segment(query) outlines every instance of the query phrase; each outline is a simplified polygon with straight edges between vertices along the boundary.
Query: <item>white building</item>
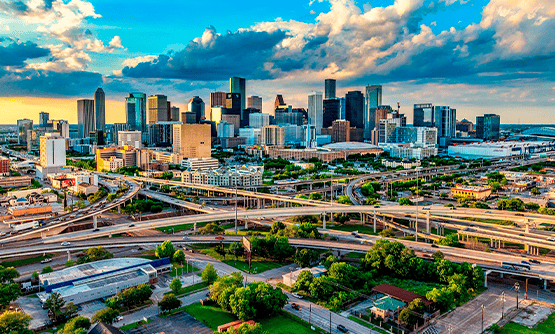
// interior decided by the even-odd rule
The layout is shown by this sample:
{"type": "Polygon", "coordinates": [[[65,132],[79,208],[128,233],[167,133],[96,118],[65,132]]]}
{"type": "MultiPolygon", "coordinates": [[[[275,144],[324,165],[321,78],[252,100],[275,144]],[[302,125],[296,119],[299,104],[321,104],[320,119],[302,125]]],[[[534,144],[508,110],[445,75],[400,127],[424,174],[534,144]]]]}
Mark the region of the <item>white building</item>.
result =
{"type": "Polygon", "coordinates": [[[250,114],[249,115],[249,126],[252,128],[261,128],[264,126],[270,125],[270,115],[265,113],[252,113],[250,114]]]}
{"type": "Polygon", "coordinates": [[[424,147],[416,146],[411,144],[393,143],[379,143],[378,146],[389,153],[391,157],[395,157],[405,159],[422,159],[428,157],[437,155],[438,151],[437,147],[424,147]]]}
{"type": "Polygon", "coordinates": [[[308,125],[314,125],[315,127],[316,134],[321,134],[321,130],[323,125],[323,97],[321,92],[313,92],[308,95],[308,125]]]}
{"type": "Polygon", "coordinates": [[[459,157],[466,159],[485,159],[505,157],[519,155],[538,154],[536,153],[555,151],[555,141],[546,142],[516,141],[507,141],[503,142],[486,142],[474,143],[466,145],[448,146],[448,156],[459,157]]]}
{"type": "Polygon", "coordinates": [[[216,169],[219,167],[219,163],[218,159],[212,158],[193,158],[189,159],[185,159],[181,161],[181,167],[186,169],[190,171],[199,170],[203,170],[216,169]]]}
{"type": "Polygon", "coordinates": [[[48,174],[61,172],[63,166],[66,165],[66,139],[56,133],[46,133],[45,135],[40,137],[40,163],[37,167],[37,177],[42,179],[46,178],[48,174]]]}
{"type": "Polygon", "coordinates": [[[284,129],[276,125],[269,125],[261,128],[260,143],[261,145],[283,147],[285,143],[285,138],[284,129]]]}
{"type": "Polygon", "coordinates": [[[142,135],[141,131],[118,131],[118,146],[123,146],[127,145],[135,147],[140,149],[142,145],[141,137],[142,135]]]}

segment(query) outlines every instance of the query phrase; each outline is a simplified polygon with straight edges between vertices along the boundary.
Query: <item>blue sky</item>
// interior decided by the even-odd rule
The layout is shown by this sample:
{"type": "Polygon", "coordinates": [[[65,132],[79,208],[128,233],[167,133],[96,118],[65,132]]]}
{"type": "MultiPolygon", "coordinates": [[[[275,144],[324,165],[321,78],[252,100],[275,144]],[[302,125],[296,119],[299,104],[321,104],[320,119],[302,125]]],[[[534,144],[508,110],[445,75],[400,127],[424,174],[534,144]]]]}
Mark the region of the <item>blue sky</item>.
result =
{"type": "Polygon", "coordinates": [[[458,109],[458,118],[474,119],[475,115],[491,112],[499,113],[504,123],[549,123],[553,115],[555,88],[555,2],[547,0],[420,0],[238,1],[234,3],[220,0],[193,1],[57,0],[0,0],[0,111],[17,117],[21,114],[59,103],[60,116],[73,120],[75,112],[68,102],[91,96],[98,85],[103,87],[111,103],[108,122],[124,122],[123,101],[128,91],[142,91],[148,94],[166,94],[173,103],[182,108],[192,96],[199,95],[207,102],[210,91],[227,89],[227,78],[234,75],[248,78],[247,95],[261,95],[268,112],[276,93],[283,94],[287,103],[306,108],[307,94],[313,90],[322,90],[325,77],[338,79],[338,92],[341,96],[350,90],[363,90],[364,84],[383,84],[384,103],[395,105],[398,101],[411,120],[413,103],[429,102],[450,105],[458,109]],[[21,104],[8,104],[16,96],[21,104]],[[56,98],[58,102],[42,101],[46,98],[56,98]]]}

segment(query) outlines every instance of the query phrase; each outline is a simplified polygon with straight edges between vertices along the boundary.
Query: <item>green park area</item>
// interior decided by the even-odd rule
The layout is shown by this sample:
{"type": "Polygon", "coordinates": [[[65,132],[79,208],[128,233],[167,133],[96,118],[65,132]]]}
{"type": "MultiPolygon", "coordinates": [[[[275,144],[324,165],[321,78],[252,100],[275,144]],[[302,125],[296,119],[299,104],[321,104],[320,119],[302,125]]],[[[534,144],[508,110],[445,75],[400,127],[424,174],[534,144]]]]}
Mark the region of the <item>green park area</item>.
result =
{"type": "Polygon", "coordinates": [[[512,322],[508,323],[503,327],[494,331],[495,333],[506,334],[555,334],[555,313],[552,313],[545,321],[537,325],[531,329],[522,325],[512,322]]]}
{"type": "MultiPolygon", "coordinates": [[[[350,225],[346,224],[344,225],[334,225],[336,226],[329,228],[332,230],[348,232],[353,232],[357,231],[361,234],[376,235],[377,233],[374,233],[373,226],[354,225],[350,225]]],[[[377,229],[377,232],[381,232],[381,229],[377,229]]]]}
{"type": "MultiPolygon", "coordinates": [[[[282,311],[270,318],[266,319],[261,319],[259,322],[263,331],[269,334],[301,334],[318,333],[318,331],[312,331],[309,324],[282,311]]],[[[224,311],[217,305],[210,305],[204,306],[198,303],[184,307],[184,310],[191,315],[213,330],[217,330],[218,326],[237,320],[237,317],[231,313],[224,311]]]]}

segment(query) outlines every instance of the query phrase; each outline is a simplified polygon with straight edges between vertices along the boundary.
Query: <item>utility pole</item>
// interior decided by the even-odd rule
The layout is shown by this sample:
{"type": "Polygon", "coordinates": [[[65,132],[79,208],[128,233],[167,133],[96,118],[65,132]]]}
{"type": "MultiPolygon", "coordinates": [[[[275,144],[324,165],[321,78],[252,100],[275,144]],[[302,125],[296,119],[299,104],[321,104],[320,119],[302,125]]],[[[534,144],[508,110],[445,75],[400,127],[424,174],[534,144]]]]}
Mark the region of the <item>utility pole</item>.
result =
{"type": "Polygon", "coordinates": [[[416,199],[416,209],[415,228],[415,240],[417,243],[418,239],[418,212],[419,186],[419,167],[416,168],[417,182],[416,199]]]}
{"type": "Polygon", "coordinates": [[[518,282],[516,282],[514,286],[515,287],[516,295],[516,308],[519,309],[519,289],[520,287],[518,282]]]}
{"type": "Polygon", "coordinates": [[[504,317],[504,309],[505,297],[505,293],[503,290],[502,295],[502,320],[504,317]]]}
{"type": "Polygon", "coordinates": [[[237,236],[238,230],[238,226],[237,219],[238,221],[237,216],[238,216],[237,211],[238,210],[237,205],[238,198],[237,197],[237,184],[235,181],[235,231],[237,236]]]}
{"type": "Polygon", "coordinates": [[[481,333],[485,332],[484,331],[484,306],[482,303],[481,308],[482,323],[481,326],[481,333]]]}

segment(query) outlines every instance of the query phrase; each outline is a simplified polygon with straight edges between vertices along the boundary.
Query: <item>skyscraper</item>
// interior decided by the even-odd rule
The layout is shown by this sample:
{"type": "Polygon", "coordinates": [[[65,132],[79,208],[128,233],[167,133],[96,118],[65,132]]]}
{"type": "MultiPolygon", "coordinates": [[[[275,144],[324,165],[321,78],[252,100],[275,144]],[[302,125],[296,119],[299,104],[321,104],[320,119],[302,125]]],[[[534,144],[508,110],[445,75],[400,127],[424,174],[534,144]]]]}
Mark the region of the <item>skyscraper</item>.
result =
{"type": "Polygon", "coordinates": [[[418,127],[432,127],[434,122],[433,107],[432,103],[425,103],[423,104],[414,104],[413,111],[413,126],[418,127]]]}
{"type": "Polygon", "coordinates": [[[202,117],[205,117],[205,104],[202,99],[198,96],[195,96],[189,100],[188,105],[188,111],[194,113],[196,118],[196,123],[200,123],[202,117]]]}
{"type": "Polygon", "coordinates": [[[148,108],[146,120],[146,124],[154,124],[159,121],[168,121],[167,116],[168,115],[167,108],[167,96],[163,95],[153,95],[148,97],[147,104],[148,102],[148,108]]]}
{"type": "Polygon", "coordinates": [[[437,134],[438,140],[438,144],[442,147],[447,147],[450,143],[452,138],[454,138],[456,134],[456,109],[451,108],[448,106],[434,106],[433,109],[434,122],[433,126],[434,126],[438,129],[437,134]]]}
{"type": "Polygon", "coordinates": [[[140,131],[144,134],[146,131],[146,94],[142,93],[130,93],[126,100],[126,114],[127,124],[129,125],[129,129],[135,131],[140,131]]]}
{"type": "Polygon", "coordinates": [[[323,125],[323,100],[321,92],[313,92],[308,95],[308,124],[315,127],[316,134],[321,134],[321,130],[323,125]]]}
{"type": "Polygon", "coordinates": [[[366,87],[365,105],[364,114],[364,138],[369,140],[371,132],[375,126],[375,110],[378,106],[382,104],[382,85],[370,85],[366,87]]]}
{"type": "Polygon", "coordinates": [[[262,98],[258,96],[250,96],[249,98],[248,96],[247,107],[247,108],[251,108],[258,109],[261,113],[262,111],[262,98]]]}
{"type": "Polygon", "coordinates": [[[226,94],[226,101],[225,108],[227,109],[227,113],[230,114],[234,114],[241,115],[241,111],[245,108],[241,108],[242,102],[242,98],[241,94],[237,93],[230,93],[226,94]]]}
{"type": "Polygon", "coordinates": [[[94,100],[88,99],[77,100],[78,116],[78,138],[84,138],[88,137],[91,131],[94,131],[95,123],[95,119],[94,100]]]}
{"type": "Polygon", "coordinates": [[[100,130],[104,132],[105,130],[105,94],[102,88],[99,87],[95,92],[94,98],[95,110],[95,126],[94,130],[100,130]]]}
{"type": "Polygon", "coordinates": [[[33,121],[29,119],[19,119],[21,120],[17,120],[18,136],[18,144],[21,145],[27,146],[27,132],[33,130],[33,121]]]}
{"type": "Polygon", "coordinates": [[[346,94],[345,99],[345,119],[350,121],[350,126],[362,129],[364,128],[364,95],[359,91],[351,91],[346,94]]]}
{"type": "Polygon", "coordinates": [[[169,120],[176,122],[181,121],[180,116],[180,110],[178,107],[174,106],[172,106],[170,110],[171,119],[169,120]]]}
{"type": "Polygon", "coordinates": [[[335,99],[336,97],[336,80],[334,79],[325,79],[325,99],[335,99]]]}
{"type": "Polygon", "coordinates": [[[231,78],[230,79],[230,93],[236,93],[240,94],[241,102],[240,106],[240,110],[242,110],[246,108],[246,80],[243,78],[237,77],[233,77],[231,78]]]}
{"type": "Polygon", "coordinates": [[[40,112],[39,115],[39,126],[45,128],[47,127],[49,119],[49,113],[45,112],[40,112]]]}
{"type": "Polygon", "coordinates": [[[500,137],[500,116],[495,114],[484,114],[486,115],[476,117],[476,137],[483,139],[487,141],[492,140],[498,141],[500,137]]]}
{"type": "Polygon", "coordinates": [[[285,107],[286,105],[284,101],[283,96],[280,94],[279,93],[276,97],[274,104],[274,110],[276,110],[282,107],[285,107]]]}
{"type": "Polygon", "coordinates": [[[332,126],[333,121],[339,119],[340,109],[341,105],[340,104],[340,100],[335,98],[333,99],[325,99],[323,102],[323,120],[322,127],[325,128],[332,126]]]}
{"type": "Polygon", "coordinates": [[[210,106],[211,108],[216,107],[224,107],[226,103],[226,93],[224,92],[212,92],[210,95],[210,106]]]}

